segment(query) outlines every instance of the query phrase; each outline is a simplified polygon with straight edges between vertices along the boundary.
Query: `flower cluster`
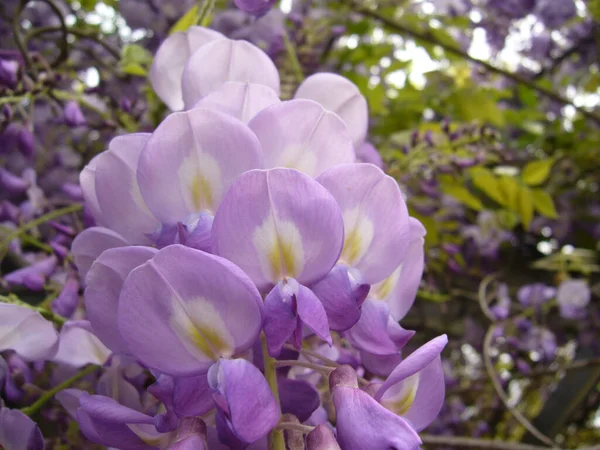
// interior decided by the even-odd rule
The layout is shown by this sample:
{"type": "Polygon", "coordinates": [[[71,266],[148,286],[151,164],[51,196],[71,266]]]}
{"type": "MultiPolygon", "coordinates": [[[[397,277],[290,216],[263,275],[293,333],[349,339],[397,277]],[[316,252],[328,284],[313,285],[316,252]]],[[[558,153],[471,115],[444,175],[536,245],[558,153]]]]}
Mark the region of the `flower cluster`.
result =
{"type": "MultiPolygon", "coordinates": [[[[351,82],[335,74],[319,73],[304,80],[291,101],[280,101],[278,69],[263,51],[247,42],[231,40],[207,28],[194,27],[171,35],[158,50],[149,76],[156,94],[174,111],[152,132],[118,136],[81,171],[80,182],[87,210],[96,223],[75,237],[71,250],[85,289],[85,316],[62,324],[60,332],[36,311],[19,304],[2,304],[0,350],[12,349],[25,360],[51,360],[77,369],[91,363],[103,366],[93,394],[77,389],[65,389],[56,396],[91,442],[121,449],[296,449],[417,449],[421,442],[418,433],[435,419],[443,403],[445,387],[440,355],[448,340],[443,334],[406,356],[402,350],[415,333],[398,325],[413,304],[423,271],[425,228],[410,215],[397,182],[368,160],[378,162],[375,149],[365,142],[369,118],[366,100],[351,82]]],[[[1,410],[14,416],[31,448],[41,448],[39,432],[21,412],[1,410]]]]}

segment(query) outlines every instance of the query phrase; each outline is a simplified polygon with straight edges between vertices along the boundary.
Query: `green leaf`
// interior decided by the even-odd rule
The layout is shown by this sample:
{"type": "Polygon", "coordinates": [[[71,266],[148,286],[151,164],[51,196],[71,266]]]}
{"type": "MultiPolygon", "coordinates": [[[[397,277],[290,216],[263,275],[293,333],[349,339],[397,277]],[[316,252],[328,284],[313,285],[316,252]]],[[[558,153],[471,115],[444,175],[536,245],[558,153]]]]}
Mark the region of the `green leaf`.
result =
{"type": "Polygon", "coordinates": [[[519,217],[514,211],[510,211],[505,209],[501,210],[495,211],[495,214],[499,224],[505,229],[510,230],[514,228],[519,222],[519,217]]]}
{"type": "Polygon", "coordinates": [[[129,75],[139,76],[143,77],[147,76],[147,70],[139,64],[137,63],[129,63],[129,64],[122,66],[121,67],[121,71],[129,75]]]}
{"type": "Polygon", "coordinates": [[[498,184],[501,194],[504,199],[504,205],[509,209],[517,212],[519,211],[518,202],[518,198],[519,190],[520,186],[518,182],[515,178],[508,176],[502,176],[498,178],[498,184]]]}
{"type": "Polygon", "coordinates": [[[483,209],[483,205],[479,199],[469,192],[469,190],[462,186],[457,184],[447,184],[442,187],[444,193],[453,197],[460,202],[478,211],[483,209]]]}
{"type": "Polygon", "coordinates": [[[521,217],[524,229],[528,230],[534,215],[534,203],[533,196],[530,189],[525,186],[521,186],[519,190],[518,201],[519,214],[521,217]]]}
{"type": "Polygon", "coordinates": [[[473,182],[476,187],[487,195],[487,196],[501,205],[505,205],[505,199],[501,192],[497,178],[493,174],[492,172],[485,168],[481,167],[475,167],[470,172],[473,182]]]}
{"type": "Polygon", "coordinates": [[[550,195],[542,189],[532,189],[531,192],[533,201],[535,208],[538,212],[544,216],[552,219],[556,219],[558,217],[554,202],[550,195]]]}
{"type": "Polygon", "coordinates": [[[550,174],[551,169],[554,164],[555,160],[554,158],[548,158],[529,162],[523,169],[521,174],[523,182],[531,186],[536,186],[541,184],[545,182],[548,178],[550,174]]]}
{"type": "Polygon", "coordinates": [[[199,8],[198,4],[195,4],[176,22],[170,30],[168,34],[172,34],[176,32],[182,32],[187,30],[191,27],[197,24],[199,19],[199,8]]]}

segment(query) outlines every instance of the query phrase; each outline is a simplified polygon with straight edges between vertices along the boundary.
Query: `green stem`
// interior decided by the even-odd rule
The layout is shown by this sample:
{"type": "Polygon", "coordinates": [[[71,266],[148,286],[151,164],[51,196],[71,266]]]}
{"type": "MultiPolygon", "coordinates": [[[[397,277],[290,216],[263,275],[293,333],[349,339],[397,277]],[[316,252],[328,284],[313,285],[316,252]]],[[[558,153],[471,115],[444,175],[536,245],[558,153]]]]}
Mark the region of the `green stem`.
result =
{"type": "Polygon", "coordinates": [[[42,216],[23,225],[8,235],[0,244],[0,250],[1,250],[9,246],[12,241],[20,236],[21,234],[49,221],[67,214],[79,211],[83,208],[81,204],[74,204],[64,208],[58,209],[50,212],[42,216]]]}
{"type": "Polygon", "coordinates": [[[211,23],[212,19],[212,11],[215,4],[215,0],[205,0],[202,5],[198,18],[198,24],[203,27],[207,27],[211,23]]]}
{"type": "Polygon", "coordinates": [[[324,375],[328,376],[335,368],[307,362],[295,360],[278,360],[274,362],[275,368],[284,367],[301,367],[311,369],[321,373],[324,375]]]}
{"type": "Polygon", "coordinates": [[[48,402],[58,393],[70,387],[78,381],[86,376],[95,372],[99,367],[96,365],[90,365],[70,378],[44,393],[36,402],[29,406],[21,409],[21,411],[28,416],[31,416],[38,412],[48,402]]]}
{"type": "MultiPolygon", "coordinates": [[[[269,355],[265,337],[263,333],[261,336],[264,364],[264,369],[265,377],[274,396],[279,406],[280,405],[275,360],[269,355]]],[[[283,431],[274,428],[269,434],[269,450],[286,450],[286,448],[283,431]]]]}
{"type": "Polygon", "coordinates": [[[295,73],[297,79],[300,84],[304,80],[305,79],[302,67],[297,55],[294,45],[291,41],[287,32],[287,30],[284,30],[283,35],[283,39],[284,45],[293,69],[295,73]]]}
{"type": "Polygon", "coordinates": [[[9,294],[9,296],[0,295],[0,302],[4,303],[17,305],[26,308],[39,312],[44,318],[52,322],[60,328],[67,320],[67,319],[55,313],[49,309],[42,307],[37,307],[23,301],[13,294],[9,294]]]}

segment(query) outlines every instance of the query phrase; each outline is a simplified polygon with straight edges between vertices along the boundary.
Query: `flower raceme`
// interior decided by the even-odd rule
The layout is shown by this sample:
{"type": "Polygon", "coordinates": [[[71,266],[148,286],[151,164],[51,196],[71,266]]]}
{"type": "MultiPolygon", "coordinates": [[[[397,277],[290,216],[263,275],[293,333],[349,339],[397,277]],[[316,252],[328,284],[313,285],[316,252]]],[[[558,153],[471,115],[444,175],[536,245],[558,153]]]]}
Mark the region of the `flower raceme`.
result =
{"type": "MultiPolygon", "coordinates": [[[[157,53],[149,78],[156,92],[172,111],[154,131],[114,137],[107,150],[93,158],[80,175],[85,204],[96,224],[74,239],[71,251],[85,287],[85,320],[67,321],[59,334],[37,311],[9,304],[11,321],[0,325],[0,350],[10,349],[29,360],[50,360],[76,368],[91,363],[104,366],[94,394],[69,388],[57,396],[88,439],[101,445],[123,449],[285,449],[284,433],[290,417],[312,432],[300,440],[309,449],[417,449],[421,442],[417,434],[437,417],[445,393],[440,354],[448,340],[443,335],[406,356],[404,348],[415,333],[398,325],[413,304],[423,271],[423,226],[409,214],[398,184],[375,165],[362,162],[367,142],[368,113],[365,99],[351,82],[335,74],[315,74],[304,81],[293,100],[280,101],[278,69],[261,50],[246,42],[230,40],[212,30],[196,27],[169,36],[157,53]],[[335,433],[321,400],[330,394],[337,419],[335,433]],[[131,383],[133,373],[150,376],[153,382],[146,390],[131,383]],[[365,374],[360,388],[356,371],[365,374]]],[[[239,2],[263,7],[265,2],[239,2]]]]}

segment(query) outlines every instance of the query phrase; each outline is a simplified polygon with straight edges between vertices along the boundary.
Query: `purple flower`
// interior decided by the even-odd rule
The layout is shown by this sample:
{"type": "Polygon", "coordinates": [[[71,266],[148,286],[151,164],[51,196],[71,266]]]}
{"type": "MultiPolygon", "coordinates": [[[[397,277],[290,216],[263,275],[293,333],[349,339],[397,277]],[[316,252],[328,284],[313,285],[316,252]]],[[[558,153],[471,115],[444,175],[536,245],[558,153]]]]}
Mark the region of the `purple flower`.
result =
{"type": "Polygon", "coordinates": [[[384,169],[384,164],[380,154],[375,147],[370,142],[364,142],[355,148],[355,153],[357,162],[368,163],[372,164],[376,166],[381,169],[384,169]]]}
{"type": "Polygon", "coordinates": [[[251,14],[257,15],[261,15],[265,13],[275,4],[276,0],[234,0],[235,5],[241,10],[251,14]]]}
{"type": "Polygon", "coordinates": [[[18,80],[17,77],[17,73],[19,68],[19,64],[15,61],[7,60],[0,58],[0,83],[12,89],[15,88],[18,80]]]}
{"type": "Polygon", "coordinates": [[[493,315],[499,320],[507,319],[510,313],[511,301],[508,289],[508,287],[506,284],[502,283],[498,288],[496,295],[496,304],[490,308],[493,315]]]}
{"type": "Polygon", "coordinates": [[[562,316],[567,319],[575,319],[582,318],[585,314],[585,310],[589,303],[591,298],[591,292],[587,282],[585,280],[569,279],[562,282],[559,286],[557,292],[557,301],[559,305],[561,317],[562,316]]]}
{"type": "Polygon", "coordinates": [[[47,277],[53,273],[57,265],[57,258],[54,256],[50,256],[33,263],[26,267],[17,270],[8,274],[4,278],[9,286],[25,286],[30,289],[35,291],[39,291],[43,289],[47,277]]]}
{"type": "Polygon", "coordinates": [[[546,26],[551,29],[560,27],[566,22],[575,16],[577,12],[576,6],[574,0],[537,0],[535,9],[535,13],[546,26]]]}
{"type": "Polygon", "coordinates": [[[517,297],[520,303],[524,306],[533,306],[538,307],[552,299],[556,294],[556,290],[554,287],[548,286],[542,283],[536,283],[527,285],[521,287],[517,293],[517,297]]]}
{"type": "Polygon", "coordinates": [[[64,108],[64,120],[67,125],[71,127],[77,127],[86,126],[87,122],[79,105],[77,101],[68,101],[64,108]]]}
{"type": "Polygon", "coordinates": [[[3,407],[0,410],[0,446],[9,450],[42,450],[46,447],[44,441],[41,431],[33,420],[18,410],[13,410],[3,407]]]}

